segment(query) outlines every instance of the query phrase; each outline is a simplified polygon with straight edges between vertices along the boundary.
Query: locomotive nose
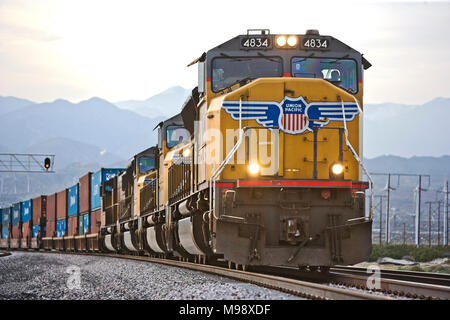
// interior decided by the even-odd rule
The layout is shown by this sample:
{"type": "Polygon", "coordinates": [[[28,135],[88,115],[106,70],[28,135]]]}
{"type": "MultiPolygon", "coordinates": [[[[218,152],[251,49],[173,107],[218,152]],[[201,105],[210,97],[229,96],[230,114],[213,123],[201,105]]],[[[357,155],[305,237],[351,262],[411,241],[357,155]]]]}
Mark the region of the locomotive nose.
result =
{"type": "MultiPolygon", "coordinates": [[[[239,129],[239,121],[247,136],[244,143],[245,155],[237,165],[245,165],[240,173],[250,178],[260,178],[278,176],[297,179],[330,179],[336,175],[330,175],[330,166],[338,161],[345,172],[340,177],[358,180],[360,175],[358,164],[351,153],[343,147],[345,127],[348,129],[350,141],[359,155],[360,146],[359,121],[358,117],[361,112],[359,105],[351,94],[323,79],[313,79],[284,77],[286,78],[266,78],[258,79],[225,96],[222,105],[221,124],[225,133],[231,128],[239,129]]],[[[226,135],[224,146],[228,152],[233,144],[226,135]]],[[[233,173],[226,169],[224,175],[231,178],[233,173]]]]}

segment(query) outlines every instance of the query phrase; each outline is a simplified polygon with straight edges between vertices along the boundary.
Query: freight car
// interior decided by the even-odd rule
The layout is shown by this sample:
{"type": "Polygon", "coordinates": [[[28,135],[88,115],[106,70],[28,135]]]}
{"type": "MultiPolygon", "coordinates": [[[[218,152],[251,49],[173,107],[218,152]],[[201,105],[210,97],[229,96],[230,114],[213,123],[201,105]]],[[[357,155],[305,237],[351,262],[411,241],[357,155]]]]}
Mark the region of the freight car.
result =
{"type": "Polygon", "coordinates": [[[67,198],[67,189],[47,197],[46,234],[41,246],[46,249],[71,250],[102,250],[205,262],[223,259],[232,267],[255,265],[283,265],[326,269],[335,264],[352,264],[365,260],[371,252],[372,209],[365,215],[365,192],[372,184],[362,180],[363,170],[371,181],[362,161],[363,72],[371,66],[362,54],[332,36],[324,36],[314,29],[302,35],[272,35],[269,30],[249,30],[246,34],[238,36],[204,53],[189,65],[198,65],[198,83],[181,108],[180,113],[158,125],[158,144],[136,155],[126,169],[103,170],[81,177],[79,186],[71,187],[82,197],[78,209],[73,208],[73,223],[67,216],[67,209],[76,202],[67,198]],[[71,226],[67,237],[67,220],[71,226]]]}

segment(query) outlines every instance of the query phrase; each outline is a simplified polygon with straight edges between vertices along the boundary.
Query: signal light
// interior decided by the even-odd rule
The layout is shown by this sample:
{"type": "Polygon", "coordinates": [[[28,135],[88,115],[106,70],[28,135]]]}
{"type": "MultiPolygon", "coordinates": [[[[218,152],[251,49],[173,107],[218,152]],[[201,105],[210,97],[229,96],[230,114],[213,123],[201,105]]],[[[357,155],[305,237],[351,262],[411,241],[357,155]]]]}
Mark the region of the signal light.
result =
{"type": "Polygon", "coordinates": [[[44,162],[44,166],[47,171],[49,169],[51,165],[51,161],[50,158],[46,157],[48,158],[45,158],[44,162]]]}

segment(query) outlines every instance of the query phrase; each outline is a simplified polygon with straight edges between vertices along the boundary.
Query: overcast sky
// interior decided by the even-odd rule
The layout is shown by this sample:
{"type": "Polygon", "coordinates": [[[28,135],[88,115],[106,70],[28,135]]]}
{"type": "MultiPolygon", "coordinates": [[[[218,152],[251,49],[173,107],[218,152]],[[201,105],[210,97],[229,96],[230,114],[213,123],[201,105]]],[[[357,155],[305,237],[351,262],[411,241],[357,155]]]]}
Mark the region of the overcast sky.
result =
{"type": "Polygon", "coordinates": [[[21,97],[40,102],[63,98],[76,102],[96,96],[112,101],[147,98],[171,86],[180,85],[188,89],[196,86],[196,67],[186,68],[187,64],[205,51],[251,28],[269,28],[272,33],[304,33],[306,29],[319,29],[321,34],[334,36],[362,53],[374,65],[365,74],[365,103],[389,102],[422,104],[436,97],[450,97],[450,2],[399,1],[387,2],[361,1],[252,1],[232,0],[225,3],[217,1],[57,0],[0,0],[0,95],[21,97]]]}

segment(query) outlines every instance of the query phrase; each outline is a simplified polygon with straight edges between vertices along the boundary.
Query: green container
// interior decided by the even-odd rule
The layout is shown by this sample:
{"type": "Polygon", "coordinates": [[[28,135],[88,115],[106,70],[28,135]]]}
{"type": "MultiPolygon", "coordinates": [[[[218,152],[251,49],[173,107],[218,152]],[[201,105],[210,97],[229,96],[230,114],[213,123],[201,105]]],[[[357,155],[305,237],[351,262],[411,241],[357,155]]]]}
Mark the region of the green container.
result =
{"type": "Polygon", "coordinates": [[[79,227],[78,229],[79,231],[79,235],[83,235],[84,233],[84,223],[83,216],[81,215],[77,218],[79,219],[78,223],[79,227]]]}

